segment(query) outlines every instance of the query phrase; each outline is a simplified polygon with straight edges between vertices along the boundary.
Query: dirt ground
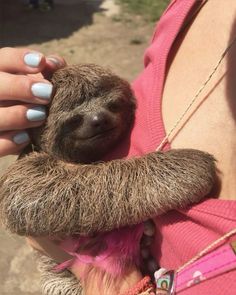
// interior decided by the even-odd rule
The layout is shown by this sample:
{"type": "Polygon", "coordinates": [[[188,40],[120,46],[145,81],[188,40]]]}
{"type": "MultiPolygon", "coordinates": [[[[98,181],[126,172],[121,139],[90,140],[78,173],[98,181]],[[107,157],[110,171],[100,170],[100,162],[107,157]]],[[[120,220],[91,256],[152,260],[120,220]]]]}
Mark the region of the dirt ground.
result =
{"type": "MultiPolygon", "coordinates": [[[[39,11],[28,11],[24,9],[23,1],[18,0],[9,0],[7,1],[0,1],[0,47],[4,46],[29,47],[47,54],[58,53],[65,57],[68,63],[92,62],[109,67],[122,76],[130,81],[134,79],[143,66],[142,58],[144,50],[150,40],[153,28],[153,24],[147,24],[140,17],[121,13],[119,6],[115,5],[113,0],[55,0],[55,8],[53,11],[44,13],[39,11]]],[[[40,295],[39,278],[32,252],[23,239],[9,234],[0,229],[0,295],[40,295]]],[[[15,158],[10,156],[0,160],[0,171],[2,172],[15,158]]]]}

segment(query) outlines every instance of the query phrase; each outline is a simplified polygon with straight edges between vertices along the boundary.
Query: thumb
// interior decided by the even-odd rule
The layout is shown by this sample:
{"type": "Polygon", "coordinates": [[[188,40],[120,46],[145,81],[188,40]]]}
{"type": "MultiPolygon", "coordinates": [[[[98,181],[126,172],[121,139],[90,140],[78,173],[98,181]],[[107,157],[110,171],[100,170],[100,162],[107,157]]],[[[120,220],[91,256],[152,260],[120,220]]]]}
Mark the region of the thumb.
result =
{"type": "Polygon", "coordinates": [[[66,62],[65,61],[62,57],[55,55],[51,55],[46,57],[46,64],[43,70],[42,69],[42,74],[46,80],[51,78],[53,73],[57,70],[66,66],[66,62]]]}

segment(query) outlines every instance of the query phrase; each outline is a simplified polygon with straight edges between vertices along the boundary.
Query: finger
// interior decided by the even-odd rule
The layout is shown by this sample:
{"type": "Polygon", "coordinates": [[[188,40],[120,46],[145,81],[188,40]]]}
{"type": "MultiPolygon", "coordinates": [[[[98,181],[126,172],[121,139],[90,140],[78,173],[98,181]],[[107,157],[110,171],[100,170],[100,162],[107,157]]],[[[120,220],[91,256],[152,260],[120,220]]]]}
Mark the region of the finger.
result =
{"type": "Polygon", "coordinates": [[[19,102],[21,101],[8,100],[10,101],[1,101],[0,99],[0,107],[6,107],[16,105],[23,104],[19,102]]]}
{"type": "MultiPolygon", "coordinates": [[[[62,57],[55,55],[51,55],[46,57],[46,63],[40,74],[41,76],[41,78],[49,79],[50,80],[52,76],[53,73],[57,70],[66,66],[66,62],[65,61],[62,57]]],[[[36,78],[39,78],[39,73],[35,73],[37,74],[30,74],[30,76],[32,76],[36,78]]]]}
{"type": "Polygon", "coordinates": [[[57,70],[65,67],[66,65],[66,61],[61,57],[57,55],[50,55],[46,57],[46,65],[42,72],[44,77],[47,78],[47,75],[48,73],[51,74],[57,70]]]}
{"type": "Polygon", "coordinates": [[[18,130],[25,129],[26,129],[39,126],[43,123],[46,118],[46,109],[44,106],[30,105],[14,105],[16,106],[4,107],[0,107],[0,131],[18,130]]]}
{"type": "Polygon", "coordinates": [[[155,226],[153,222],[154,221],[149,220],[145,222],[144,223],[144,235],[149,236],[149,237],[154,236],[155,232],[155,226]]]}
{"type": "Polygon", "coordinates": [[[41,72],[44,67],[45,67],[46,61],[46,60],[43,54],[39,52],[26,48],[14,48],[6,47],[0,49],[0,71],[2,71],[12,73],[34,73],[41,72]]]}
{"type": "Polygon", "coordinates": [[[52,258],[59,263],[60,263],[64,262],[73,258],[74,257],[70,255],[57,246],[55,243],[48,238],[42,237],[31,237],[27,238],[29,245],[38,251],[52,258]]]}
{"type": "Polygon", "coordinates": [[[63,58],[56,55],[51,55],[46,57],[46,64],[43,70],[42,71],[43,76],[47,79],[51,79],[53,72],[55,72],[57,70],[66,66],[66,63],[64,59],[63,58]]]}
{"type": "Polygon", "coordinates": [[[45,104],[49,103],[52,94],[53,88],[52,84],[48,81],[43,79],[41,80],[36,80],[35,78],[23,75],[16,75],[0,72],[0,82],[1,80],[0,89],[0,100],[16,100],[33,103],[45,104]]]}
{"type": "Polygon", "coordinates": [[[0,133],[0,157],[1,157],[12,154],[19,154],[22,149],[29,144],[30,140],[29,136],[27,132],[21,130],[20,132],[18,131],[10,131],[8,132],[0,133]]]}

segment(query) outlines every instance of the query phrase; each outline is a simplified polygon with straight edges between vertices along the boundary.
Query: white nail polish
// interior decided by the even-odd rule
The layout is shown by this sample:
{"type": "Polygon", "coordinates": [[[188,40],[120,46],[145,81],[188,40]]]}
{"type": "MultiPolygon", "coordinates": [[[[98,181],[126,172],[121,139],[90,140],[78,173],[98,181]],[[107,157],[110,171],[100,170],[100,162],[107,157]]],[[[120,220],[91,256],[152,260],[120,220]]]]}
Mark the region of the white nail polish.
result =
{"type": "Polygon", "coordinates": [[[21,132],[17,134],[13,137],[13,141],[17,144],[22,144],[30,141],[30,139],[28,133],[23,131],[24,132],[21,132]]]}
{"type": "Polygon", "coordinates": [[[30,121],[41,121],[45,119],[46,117],[46,111],[45,107],[41,106],[38,106],[31,108],[27,110],[26,115],[27,119],[30,121]]]}
{"type": "Polygon", "coordinates": [[[35,68],[33,67],[38,67],[41,61],[42,57],[42,55],[38,53],[34,52],[30,52],[32,53],[28,53],[24,56],[24,60],[25,64],[29,66],[35,68]]]}
{"type": "Polygon", "coordinates": [[[52,84],[44,83],[34,83],[31,87],[32,94],[36,97],[48,100],[51,98],[53,88],[52,84]]]}

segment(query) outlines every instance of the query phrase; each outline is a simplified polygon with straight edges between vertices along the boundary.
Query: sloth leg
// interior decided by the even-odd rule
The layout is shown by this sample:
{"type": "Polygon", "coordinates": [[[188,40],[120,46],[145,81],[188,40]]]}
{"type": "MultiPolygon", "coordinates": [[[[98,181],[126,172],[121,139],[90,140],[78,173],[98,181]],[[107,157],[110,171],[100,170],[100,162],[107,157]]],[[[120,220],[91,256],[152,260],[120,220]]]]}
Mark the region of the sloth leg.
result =
{"type": "Polygon", "coordinates": [[[40,236],[67,236],[75,234],[89,234],[104,231],[109,231],[116,228],[139,223],[171,210],[183,208],[200,201],[210,192],[215,182],[215,162],[213,157],[208,154],[195,150],[173,150],[165,153],[155,152],[142,157],[125,160],[114,160],[109,162],[87,165],[65,163],[42,153],[33,153],[13,164],[0,181],[0,216],[6,228],[13,232],[21,235],[40,236]]]}
{"type": "Polygon", "coordinates": [[[39,268],[41,275],[41,283],[42,293],[45,295],[81,295],[83,294],[81,285],[71,272],[67,271],[67,270],[59,272],[56,272],[52,271],[53,267],[57,265],[51,258],[41,255],[38,258],[39,264],[39,268]]]}

